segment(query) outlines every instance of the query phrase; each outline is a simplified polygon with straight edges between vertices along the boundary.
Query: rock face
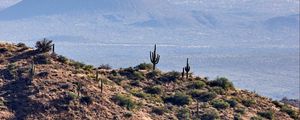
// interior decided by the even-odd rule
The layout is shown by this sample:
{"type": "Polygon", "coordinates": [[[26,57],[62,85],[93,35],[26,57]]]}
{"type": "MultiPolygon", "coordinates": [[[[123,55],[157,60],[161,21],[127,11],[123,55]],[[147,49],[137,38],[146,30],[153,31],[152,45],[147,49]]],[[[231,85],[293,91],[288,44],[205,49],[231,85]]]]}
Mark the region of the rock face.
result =
{"type": "Polygon", "coordinates": [[[0,119],[24,119],[28,120],[35,119],[97,119],[101,120],[106,119],[141,119],[145,120],[158,119],[213,119],[217,118],[222,119],[244,119],[259,118],[285,120],[299,119],[299,109],[267,98],[248,91],[235,89],[231,82],[224,78],[220,78],[216,80],[207,80],[203,78],[192,76],[188,79],[182,79],[180,73],[175,71],[171,72],[152,71],[151,65],[147,64],[141,64],[133,68],[117,69],[113,70],[109,69],[96,69],[92,66],[83,64],[66,58],[62,56],[34,52],[34,50],[21,44],[16,45],[3,43],[0,43],[0,82],[0,119]],[[34,64],[34,75],[30,77],[29,71],[32,70],[32,58],[38,54],[48,61],[46,64],[34,64]],[[9,80],[4,76],[11,76],[9,80]]]}

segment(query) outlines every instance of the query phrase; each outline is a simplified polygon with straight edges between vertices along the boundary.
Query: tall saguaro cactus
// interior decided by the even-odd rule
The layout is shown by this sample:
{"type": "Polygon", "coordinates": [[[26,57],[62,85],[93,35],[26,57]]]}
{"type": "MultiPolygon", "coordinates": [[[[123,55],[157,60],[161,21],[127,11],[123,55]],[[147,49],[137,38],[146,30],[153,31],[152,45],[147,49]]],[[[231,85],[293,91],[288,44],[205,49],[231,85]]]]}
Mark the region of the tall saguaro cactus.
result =
{"type": "Polygon", "coordinates": [[[30,71],[30,78],[32,82],[35,72],[35,66],[34,61],[32,61],[30,71]]]}
{"type": "Polygon", "coordinates": [[[55,44],[53,44],[52,47],[52,54],[55,54],[55,44]]]}
{"type": "Polygon", "coordinates": [[[153,72],[155,69],[156,63],[157,65],[160,59],[160,55],[156,53],[156,43],[154,47],[154,52],[151,52],[150,50],[150,61],[152,62],[153,66],[153,72]]]}
{"type": "Polygon", "coordinates": [[[188,79],[190,69],[189,60],[187,57],[187,61],[185,69],[186,73],[186,78],[188,79]]]}
{"type": "Polygon", "coordinates": [[[182,79],[184,79],[185,73],[185,67],[183,67],[182,71],[181,75],[182,73],[182,79]]]}

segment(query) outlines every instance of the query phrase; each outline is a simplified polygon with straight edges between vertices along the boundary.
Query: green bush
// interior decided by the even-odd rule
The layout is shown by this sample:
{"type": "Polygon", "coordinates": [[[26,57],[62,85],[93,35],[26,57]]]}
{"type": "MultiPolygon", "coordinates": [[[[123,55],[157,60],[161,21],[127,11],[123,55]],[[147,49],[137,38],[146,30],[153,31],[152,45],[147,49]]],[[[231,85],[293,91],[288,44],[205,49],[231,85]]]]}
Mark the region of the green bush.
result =
{"type": "Polygon", "coordinates": [[[211,103],[214,108],[221,109],[225,109],[229,107],[230,105],[226,102],[222,100],[213,100],[212,103],[211,103]]]}
{"type": "Polygon", "coordinates": [[[240,114],[234,114],[234,120],[244,120],[242,119],[240,114]]]}
{"type": "Polygon", "coordinates": [[[118,95],[114,95],[112,98],[113,101],[117,104],[123,107],[125,107],[129,110],[131,110],[135,108],[136,107],[136,103],[132,100],[130,96],[125,95],[121,94],[116,94],[118,95]]]}
{"type": "Polygon", "coordinates": [[[166,103],[170,103],[174,105],[180,105],[178,106],[187,105],[191,102],[191,100],[190,96],[187,95],[183,93],[175,93],[175,95],[173,96],[169,96],[165,98],[164,97],[164,102],[166,103]]]}
{"type": "Polygon", "coordinates": [[[67,63],[68,61],[69,60],[65,57],[61,55],[60,54],[57,58],[57,62],[58,61],[62,63],[67,63]]]}
{"type": "Polygon", "coordinates": [[[256,104],[256,101],[251,99],[246,99],[248,100],[242,100],[242,104],[247,107],[251,107],[251,106],[256,104]]]}
{"type": "Polygon", "coordinates": [[[129,118],[133,116],[132,112],[126,112],[125,114],[124,112],[124,117],[129,118]]]}
{"type": "Polygon", "coordinates": [[[274,100],[274,101],[271,102],[277,107],[281,108],[285,105],[284,104],[279,102],[279,101],[274,100]]]}
{"type": "Polygon", "coordinates": [[[218,111],[211,109],[212,110],[204,111],[206,112],[202,115],[201,115],[200,119],[203,120],[215,120],[220,119],[220,117],[218,111]]]}
{"type": "Polygon", "coordinates": [[[95,68],[91,65],[85,65],[83,68],[83,70],[84,70],[90,71],[95,68]]]}
{"type": "Polygon", "coordinates": [[[236,112],[240,114],[245,114],[246,109],[244,108],[236,108],[235,111],[236,112]]]}
{"type": "Polygon", "coordinates": [[[272,120],[274,116],[274,113],[271,111],[265,111],[263,112],[258,112],[257,114],[261,116],[262,117],[272,120]]]}
{"type": "Polygon", "coordinates": [[[190,92],[190,94],[192,97],[193,98],[199,101],[203,102],[207,102],[213,100],[217,95],[213,92],[205,92],[197,90],[194,90],[190,92]]]}
{"type": "Polygon", "coordinates": [[[134,67],[135,69],[142,70],[152,70],[153,69],[153,65],[149,63],[142,63],[134,67]]]}
{"type": "Polygon", "coordinates": [[[264,120],[259,116],[254,116],[249,119],[251,120],[264,120]]]}
{"type": "Polygon", "coordinates": [[[159,79],[159,81],[164,82],[174,82],[178,79],[180,78],[181,74],[181,73],[175,71],[171,71],[171,72],[166,73],[162,75],[159,79]]]}
{"type": "Polygon", "coordinates": [[[193,81],[191,85],[188,87],[195,89],[201,89],[202,88],[206,85],[205,82],[198,80],[197,81],[193,81]]]}
{"type": "Polygon", "coordinates": [[[164,108],[160,108],[156,107],[152,109],[152,112],[158,115],[163,115],[166,111],[164,108]]]}
{"type": "Polygon", "coordinates": [[[190,118],[190,110],[187,108],[181,108],[183,109],[179,109],[178,113],[176,114],[178,115],[176,115],[179,120],[189,120],[190,118]]]}
{"type": "Polygon", "coordinates": [[[221,95],[225,95],[226,93],[226,91],[221,87],[219,87],[215,86],[217,87],[212,87],[211,90],[212,91],[216,93],[221,95]]]}
{"type": "Polygon", "coordinates": [[[109,70],[113,68],[108,64],[103,64],[99,66],[98,69],[102,69],[109,70]]]}
{"type": "Polygon", "coordinates": [[[83,104],[88,105],[92,104],[93,101],[91,97],[87,96],[83,97],[80,98],[80,103],[83,104]]]}
{"type": "Polygon", "coordinates": [[[149,95],[143,92],[139,92],[137,91],[135,92],[130,92],[135,96],[140,98],[144,98],[144,99],[149,95]]]}
{"type": "Polygon", "coordinates": [[[221,77],[219,78],[218,78],[214,80],[209,82],[209,85],[215,87],[213,86],[217,86],[221,87],[226,90],[233,89],[234,89],[233,83],[228,80],[227,78],[221,77]]]}
{"type": "Polygon", "coordinates": [[[85,64],[80,62],[74,61],[73,61],[69,64],[75,67],[75,69],[80,69],[84,67],[85,65],[85,64]]]}
{"type": "Polygon", "coordinates": [[[42,55],[37,55],[37,56],[33,58],[35,59],[33,59],[35,64],[50,64],[51,63],[48,55],[44,54],[40,54],[42,55]]]}
{"type": "Polygon", "coordinates": [[[230,99],[225,101],[230,104],[230,107],[234,107],[233,108],[237,106],[238,102],[234,99],[230,99]]]}
{"type": "Polygon", "coordinates": [[[150,79],[154,79],[161,75],[161,72],[157,70],[153,71],[152,71],[146,74],[146,78],[150,79]]]}
{"type": "Polygon", "coordinates": [[[141,80],[145,79],[144,74],[141,72],[137,71],[130,67],[119,71],[120,75],[125,76],[129,79],[134,80],[141,80]]]}
{"type": "Polygon", "coordinates": [[[283,107],[279,110],[286,113],[290,116],[290,117],[294,119],[298,119],[298,116],[296,111],[286,105],[282,106],[283,107]]]}
{"type": "Polygon", "coordinates": [[[151,94],[161,94],[162,90],[160,86],[150,86],[152,87],[147,87],[145,88],[145,92],[151,94]]]}

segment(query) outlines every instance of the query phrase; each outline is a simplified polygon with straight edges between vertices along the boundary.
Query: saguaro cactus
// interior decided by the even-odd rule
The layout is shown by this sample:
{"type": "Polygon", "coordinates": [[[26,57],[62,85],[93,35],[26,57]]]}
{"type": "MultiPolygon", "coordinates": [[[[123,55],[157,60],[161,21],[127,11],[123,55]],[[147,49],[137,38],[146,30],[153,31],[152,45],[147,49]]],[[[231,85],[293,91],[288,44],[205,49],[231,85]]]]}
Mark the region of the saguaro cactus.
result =
{"type": "Polygon", "coordinates": [[[30,78],[32,81],[35,73],[35,66],[34,61],[32,61],[30,71],[30,78]]]}
{"type": "Polygon", "coordinates": [[[97,71],[96,74],[96,78],[95,78],[98,83],[100,84],[101,94],[103,93],[103,79],[100,79],[99,81],[99,71],[97,71]]]}
{"type": "Polygon", "coordinates": [[[189,60],[187,57],[187,61],[185,69],[186,73],[186,78],[188,79],[190,69],[189,60]]]}
{"type": "Polygon", "coordinates": [[[55,54],[55,44],[53,44],[52,47],[52,54],[55,54]]]}
{"type": "Polygon", "coordinates": [[[154,71],[156,67],[155,67],[157,63],[158,65],[158,63],[160,59],[160,55],[156,53],[156,43],[154,47],[154,52],[151,52],[150,50],[150,61],[152,62],[153,66],[153,71],[154,71]]]}
{"type": "Polygon", "coordinates": [[[185,67],[183,67],[182,72],[182,79],[184,79],[185,73],[185,67]]]}

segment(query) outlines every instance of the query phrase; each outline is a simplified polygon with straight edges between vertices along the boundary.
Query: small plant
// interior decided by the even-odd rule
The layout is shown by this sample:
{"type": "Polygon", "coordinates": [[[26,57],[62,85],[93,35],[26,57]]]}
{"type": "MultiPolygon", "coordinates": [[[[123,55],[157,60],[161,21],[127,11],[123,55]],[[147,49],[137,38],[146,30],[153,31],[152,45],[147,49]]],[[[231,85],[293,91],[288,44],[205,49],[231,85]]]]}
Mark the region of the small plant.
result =
{"type": "Polygon", "coordinates": [[[298,119],[298,116],[296,111],[286,105],[282,106],[283,107],[279,110],[286,113],[290,116],[290,117],[294,119],[298,119]]]}
{"type": "Polygon", "coordinates": [[[169,103],[173,103],[171,104],[181,106],[185,105],[188,105],[191,101],[190,95],[189,97],[188,95],[181,93],[175,93],[175,95],[173,96],[169,96],[165,98],[164,97],[164,102],[169,103]]]}
{"type": "Polygon", "coordinates": [[[49,64],[52,62],[49,60],[49,56],[46,54],[40,54],[42,55],[38,55],[33,58],[34,63],[37,64],[49,64]]]}
{"type": "Polygon", "coordinates": [[[220,118],[219,115],[218,111],[213,109],[212,109],[205,111],[205,113],[199,118],[202,120],[216,120],[220,118]]]}
{"type": "Polygon", "coordinates": [[[205,86],[207,85],[202,81],[198,80],[197,81],[193,81],[191,85],[189,85],[189,88],[198,89],[200,89],[204,87],[205,86]]]}
{"type": "Polygon", "coordinates": [[[216,93],[212,92],[203,92],[198,90],[194,90],[190,92],[191,96],[195,99],[202,102],[207,102],[212,100],[217,96],[216,93]]]}
{"type": "Polygon", "coordinates": [[[214,108],[221,109],[225,109],[229,107],[230,105],[226,102],[222,100],[214,100],[213,102],[212,100],[212,105],[214,108]]]}
{"type": "Polygon", "coordinates": [[[159,107],[154,107],[152,110],[152,112],[158,115],[162,115],[167,111],[163,108],[159,107]]]}
{"type": "Polygon", "coordinates": [[[153,69],[153,68],[152,64],[144,63],[142,63],[133,68],[140,70],[149,70],[153,69]]]}
{"type": "Polygon", "coordinates": [[[69,60],[65,57],[61,55],[60,54],[57,58],[58,61],[62,63],[67,63],[68,61],[69,60]]]}
{"type": "Polygon", "coordinates": [[[222,77],[220,78],[216,78],[218,79],[209,82],[209,85],[215,87],[213,86],[217,86],[221,87],[226,90],[233,89],[234,89],[234,87],[232,83],[233,82],[231,82],[226,78],[222,77]]]}
{"type": "Polygon", "coordinates": [[[251,120],[263,120],[263,118],[259,116],[254,116],[249,119],[251,120]]]}
{"type": "Polygon", "coordinates": [[[151,52],[150,50],[150,60],[153,65],[153,71],[155,71],[156,63],[157,65],[160,59],[160,55],[156,53],[156,43],[154,47],[154,52],[151,52]]]}
{"type": "Polygon", "coordinates": [[[242,119],[240,114],[234,114],[234,120],[244,120],[242,119]]]}
{"type": "Polygon", "coordinates": [[[146,78],[150,79],[154,79],[158,77],[161,73],[160,71],[156,70],[151,72],[150,72],[146,74],[146,78]]]}
{"type": "Polygon", "coordinates": [[[236,107],[235,112],[243,115],[244,113],[245,115],[246,109],[244,108],[237,108],[236,107]]]}
{"type": "Polygon", "coordinates": [[[83,97],[80,98],[80,103],[83,104],[87,105],[91,105],[93,101],[91,97],[87,96],[83,97]]]}
{"type": "Polygon", "coordinates": [[[187,108],[182,108],[180,109],[179,109],[178,113],[176,114],[178,115],[176,115],[179,120],[189,120],[190,118],[190,110],[187,108]]]}
{"type": "Polygon", "coordinates": [[[126,112],[125,114],[124,112],[124,117],[129,118],[133,116],[132,112],[126,112]]]}
{"type": "Polygon", "coordinates": [[[67,97],[71,99],[69,100],[74,100],[78,98],[80,96],[76,96],[78,95],[72,92],[67,92],[67,97]]]}
{"type": "Polygon", "coordinates": [[[112,98],[113,101],[117,104],[123,107],[125,107],[129,110],[131,110],[135,108],[136,107],[136,103],[132,100],[130,96],[125,95],[121,94],[116,94],[118,95],[114,95],[112,98]]]}
{"type": "Polygon", "coordinates": [[[225,101],[231,105],[229,106],[233,108],[237,106],[238,102],[234,99],[230,99],[225,101]]]}
{"type": "Polygon", "coordinates": [[[246,100],[242,100],[242,104],[247,107],[251,107],[252,105],[256,104],[256,101],[252,99],[244,99],[246,100]]]}
{"type": "Polygon", "coordinates": [[[262,112],[258,112],[257,114],[262,117],[272,120],[274,116],[274,113],[271,111],[266,111],[262,112]]]}
{"type": "Polygon", "coordinates": [[[175,71],[171,71],[171,72],[166,73],[162,75],[159,79],[159,81],[164,82],[174,82],[178,79],[180,78],[180,73],[175,71]]]}
{"type": "Polygon", "coordinates": [[[189,63],[189,59],[187,57],[187,60],[185,68],[184,67],[186,74],[186,79],[188,79],[189,75],[190,68],[189,63]]]}
{"type": "Polygon", "coordinates": [[[225,95],[226,93],[226,92],[222,87],[214,86],[216,87],[212,87],[211,90],[212,91],[216,93],[221,95],[225,95]]]}
{"type": "Polygon", "coordinates": [[[83,70],[90,71],[95,68],[91,65],[84,65],[83,68],[83,70]]]}
{"type": "Polygon", "coordinates": [[[162,92],[162,90],[160,86],[153,86],[151,87],[147,87],[145,88],[145,92],[151,94],[161,94],[162,92]]]}
{"type": "Polygon", "coordinates": [[[35,47],[36,47],[38,52],[44,53],[45,52],[49,52],[52,48],[52,40],[49,40],[45,38],[43,40],[39,41],[37,41],[35,47]]]}
{"type": "Polygon", "coordinates": [[[99,66],[98,69],[102,69],[109,70],[113,68],[108,64],[103,64],[99,66]]]}

